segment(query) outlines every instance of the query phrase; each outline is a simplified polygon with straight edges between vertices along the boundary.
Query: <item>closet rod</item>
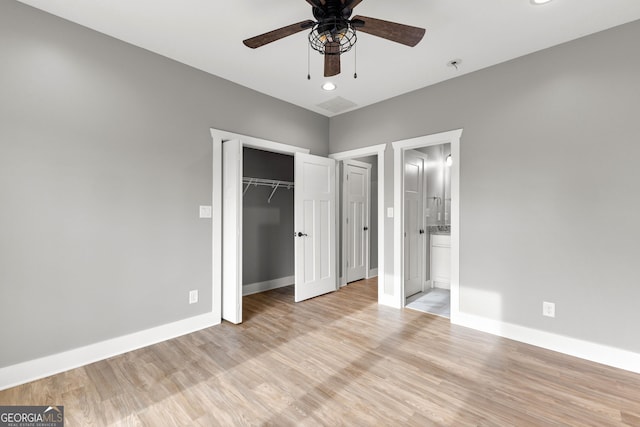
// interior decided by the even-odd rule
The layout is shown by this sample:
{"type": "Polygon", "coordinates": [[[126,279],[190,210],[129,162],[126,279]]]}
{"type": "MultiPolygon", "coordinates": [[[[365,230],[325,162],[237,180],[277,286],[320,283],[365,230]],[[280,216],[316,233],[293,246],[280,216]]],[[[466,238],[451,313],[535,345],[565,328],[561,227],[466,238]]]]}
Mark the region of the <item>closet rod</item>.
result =
{"type": "Polygon", "coordinates": [[[256,178],[248,177],[243,177],[243,184],[247,184],[243,192],[244,196],[251,185],[256,186],[268,186],[273,188],[273,189],[268,199],[269,204],[277,189],[281,187],[285,187],[288,189],[294,188],[294,183],[289,181],[285,181],[279,180],[256,178]]]}

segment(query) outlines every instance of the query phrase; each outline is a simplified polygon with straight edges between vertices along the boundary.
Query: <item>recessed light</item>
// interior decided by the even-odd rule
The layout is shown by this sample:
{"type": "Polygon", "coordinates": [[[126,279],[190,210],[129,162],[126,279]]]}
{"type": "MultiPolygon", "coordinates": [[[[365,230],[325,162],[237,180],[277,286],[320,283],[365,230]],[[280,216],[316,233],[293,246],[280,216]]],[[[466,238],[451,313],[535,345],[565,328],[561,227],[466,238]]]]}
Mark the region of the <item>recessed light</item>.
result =
{"type": "Polygon", "coordinates": [[[335,90],[337,86],[333,83],[331,82],[327,82],[322,85],[322,89],[326,91],[331,91],[335,90]]]}
{"type": "Polygon", "coordinates": [[[542,5],[548,3],[553,0],[531,0],[531,4],[536,5],[542,5]]]}

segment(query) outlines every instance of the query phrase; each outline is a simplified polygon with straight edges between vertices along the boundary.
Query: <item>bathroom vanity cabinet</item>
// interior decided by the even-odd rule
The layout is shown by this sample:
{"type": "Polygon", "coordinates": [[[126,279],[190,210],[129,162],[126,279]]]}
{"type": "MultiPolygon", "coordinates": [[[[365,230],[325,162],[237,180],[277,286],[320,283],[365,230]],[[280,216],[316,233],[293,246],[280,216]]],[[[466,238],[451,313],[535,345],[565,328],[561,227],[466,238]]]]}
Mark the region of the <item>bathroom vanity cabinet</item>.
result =
{"type": "Polygon", "coordinates": [[[433,288],[450,289],[451,258],[450,254],[451,250],[451,239],[450,235],[440,234],[432,234],[431,236],[430,255],[431,253],[430,262],[431,281],[433,288]]]}

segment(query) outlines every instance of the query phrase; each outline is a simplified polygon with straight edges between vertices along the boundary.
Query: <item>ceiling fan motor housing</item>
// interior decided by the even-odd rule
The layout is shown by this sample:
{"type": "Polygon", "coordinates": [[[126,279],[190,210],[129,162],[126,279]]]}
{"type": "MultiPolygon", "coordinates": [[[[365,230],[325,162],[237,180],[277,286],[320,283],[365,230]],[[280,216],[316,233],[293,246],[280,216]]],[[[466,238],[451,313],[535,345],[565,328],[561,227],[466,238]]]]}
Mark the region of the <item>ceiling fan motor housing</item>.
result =
{"type": "Polygon", "coordinates": [[[344,7],[340,0],[327,0],[323,7],[313,7],[313,15],[317,21],[309,35],[309,41],[312,48],[322,54],[329,55],[339,55],[350,50],[355,43],[357,39],[354,27],[349,20],[352,13],[352,9],[348,7],[344,7]]]}

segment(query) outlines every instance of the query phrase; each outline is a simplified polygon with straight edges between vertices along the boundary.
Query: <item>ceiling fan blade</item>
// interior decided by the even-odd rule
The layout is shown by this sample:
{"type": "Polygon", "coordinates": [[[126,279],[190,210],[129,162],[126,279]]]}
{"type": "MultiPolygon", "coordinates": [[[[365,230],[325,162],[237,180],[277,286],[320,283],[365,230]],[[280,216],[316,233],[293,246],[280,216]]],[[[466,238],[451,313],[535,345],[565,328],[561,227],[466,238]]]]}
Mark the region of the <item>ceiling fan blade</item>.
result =
{"type": "Polygon", "coordinates": [[[358,15],[353,17],[352,21],[363,21],[357,25],[357,31],[363,32],[392,41],[412,47],[418,44],[422,39],[426,30],[422,28],[377,19],[358,15]]]}
{"type": "Polygon", "coordinates": [[[362,0],[341,0],[344,9],[345,8],[354,9],[356,6],[362,2],[362,0]]]}
{"type": "Polygon", "coordinates": [[[254,49],[263,46],[267,44],[310,28],[314,25],[314,21],[308,20],[307,20],[271,31],[245,40],[243,42],[246,46],[254,49]]]}
{"type": "Polygon", "coordinates": [[[340,42],[328,42],[325,44],[324,67],[324,76],[329,77],[334,76],[340,74],[341,70],[340,57],[340,42]]]}

